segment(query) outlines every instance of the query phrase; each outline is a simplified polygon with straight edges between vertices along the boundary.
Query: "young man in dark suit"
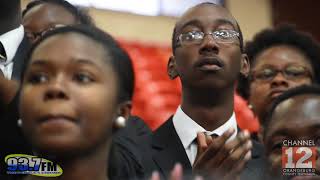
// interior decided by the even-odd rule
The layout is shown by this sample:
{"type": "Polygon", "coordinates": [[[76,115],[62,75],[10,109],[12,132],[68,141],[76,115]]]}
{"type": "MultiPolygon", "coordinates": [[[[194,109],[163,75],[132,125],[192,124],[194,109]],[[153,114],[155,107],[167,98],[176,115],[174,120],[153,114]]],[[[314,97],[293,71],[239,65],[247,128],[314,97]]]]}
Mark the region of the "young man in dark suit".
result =
{"type": "Polygon", "coordinates": [[[0,0],[0,52],[0,71],[1,69],[0,78],[0,118],[1,122],[0,137],[0,144],[1,148],[0,153],[1,167],[1,179],[5,179],[2,175],[5,175],[4,157],[9,154],[14,153],[22,153],[26,154],[30,153],[30,149],[22,138],[23,137],[17,125],[17,119],[18,121],[16,103],[18,99],[16,92],[20,78],[25,56],[30,46],[30,44],[25,34],[23,26],[21,24],[21,4],[20,0],[0,0]]]}
{"type": "Polygon", "coordinates": [[[257,159],[262,153],[262,147],[251,141],[247,130],[242,131],[238,129],[233,109],[234,105],[233,98],[236,81],[240,73],[247,76],[249,69],[249,65],[247,55],[243,53],[243,38],[238,23],[234,18],[224,7],[210,3],[202,3],[190,9],[182,15],[176,24],[173,33],[172,44],[173,54],[170,58],[168,65],[168,74],[171,79],[180,78],[182,85],[182,101],[176,112],[170,119],[154,132],[151,142],[152,146],[151,152],[152,161],[146,160],[142,162],[147,174],[155,170],[159,172],[161,176],[166,179],[170,177],[170,172],[176,163],[180,163],[185,173],[202,176],[207,178],[228,179],[258,179],[263,169],[259,169],[260,164],[257,159]]]}

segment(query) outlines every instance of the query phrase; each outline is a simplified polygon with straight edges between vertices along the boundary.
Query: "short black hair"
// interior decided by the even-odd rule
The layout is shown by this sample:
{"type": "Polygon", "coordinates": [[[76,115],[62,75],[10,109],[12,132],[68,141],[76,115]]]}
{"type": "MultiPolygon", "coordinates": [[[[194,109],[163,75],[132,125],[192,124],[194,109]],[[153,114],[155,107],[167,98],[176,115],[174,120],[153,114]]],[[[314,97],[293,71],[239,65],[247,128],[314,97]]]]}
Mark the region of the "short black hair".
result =
{"type": "Polygon", "coordinates": [[[279,104],[290,98],[301,95],[309,95],[307,94],[319,95],[320,97],[320,86],[315,84],[313,85],[304,85],[290,89],[287,91],[286,91],[275,99],[271,106],[263,118],[263,119],[265,130],[264,134],[266,134],[266,132],[270,125],[270,121],[275,110],[279,104]]]}
{"type": "Polygon", "coordinates": [[[63,7],[65,9],[73,15],[77,21],[81,24],[89,25],[93,26],[94,24],[93,20],[86,10],[84,9],[79,8],[75,6],[74,6],[67,1],[65,0],[35,0],[31,2],[30,2],[22,12],[22,14],[23,18],[31,9],[39,5],[43,4],[48,3],[63,7]]]}
{"type": "MultiPolygon", "coordinates": [[[[175,51],[177,47],[177,27],[176,29],[177,24],[175,24],[172,35],[171,40],[171,45],[173,54],[175,54],[175,51]]],[[[243,34],[239,25],[237,21],[236,20],[236,25],[239,32],[240,49],[242,53],[244,49],[243,45],[244,47],[243,38],[243,34]]],[[[194,6],[194,7],[198,6],[207,5],[212,5],[219,6],[223,7],[223,6],[210,2],[202,2],[204,3],[200,3],[194,6]]]]}
{"type": "Polygon", "coordinates": [[[134,74],[132,62],[130,57],[124,49],[120,47],[120,46],[117,42],[112,36],[105,32],[95,27],[83,25],[77,25],[71,26],[60,27],[46,33],[40,40],[36,42],[30,50],[26,57],[25,63],[23,69],[23,75],[24,75],[33,53],[36,48],[47,39],[53,36],[65,34],[70,33],[77,33],[85,36],[100,44],[104,47],[106,54],[111,57],[111,62],[109,59],[108,61],[112,66],[118,78],[119,82],[118,81],[119,87],[119,101],[122,102],[133,100],[132,99],[134,88],[134,74]]]}
{"type": "MultiPolygon", "coordinates": [[[[319,43],[315,41],[311,35],[304,32],[299,31],[292,25],[285,24],[279,26],[274,29],[266,29],[260,32],[255,35],[252,41],[246,43],[245,49],[245,53],[247,54],[249,59],[250,65],[254,64],[258,55],[265,50],[271,47],[281,45],[286,45],[294,47],[300,50],[308,59],[312,67],[315,74],[313,82],[318,83],[320,82],[320,48],[319,43]]],[[[249,92],[250,84],[250,80],[244,76],[240,76],[237,91],[243,98],[248,99],[250,95],[249,92]]]]}

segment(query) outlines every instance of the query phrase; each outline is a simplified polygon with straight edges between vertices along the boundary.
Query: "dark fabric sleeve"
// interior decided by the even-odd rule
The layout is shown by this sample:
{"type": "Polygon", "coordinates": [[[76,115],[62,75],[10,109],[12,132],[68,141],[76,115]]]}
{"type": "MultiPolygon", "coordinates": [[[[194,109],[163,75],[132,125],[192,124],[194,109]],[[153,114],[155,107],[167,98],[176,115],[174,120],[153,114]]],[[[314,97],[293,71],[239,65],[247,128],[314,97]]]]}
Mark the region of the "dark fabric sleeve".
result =
{"type": "MultiPolygon", "coordinates": [[[[18,97],[17,95],[9,105],[4,107],[3,113],[1,113],[0,138],[0,147],[1,145],[0,152],[0,169],[1,175],[6,175],[6,170],[5,157],[10,154],[32,154],[31,147],[27,142],[23,135],[21,130],[17,125],[17,120],[19,119],[18,108],[18,97]]],[[[3,179],[5,178],[0,178],[3,179]]]]}
{"type": "Polygon", "coordinates": [[[142,147],[149,144],[145,143],[144,138],[148,138],[152,133],[149,127],[145,124],[143,120],[138,117],[133,117],[133,116],[129,118],[126,127],[120,130],[114,134],[109,156],[108,169],[108,174],[110,179],[113,180],[142,179],[144,176],[144,172],[143,167],[141,164],[141,160],[144,153],[143,151],[144,147],[142,147]]]}

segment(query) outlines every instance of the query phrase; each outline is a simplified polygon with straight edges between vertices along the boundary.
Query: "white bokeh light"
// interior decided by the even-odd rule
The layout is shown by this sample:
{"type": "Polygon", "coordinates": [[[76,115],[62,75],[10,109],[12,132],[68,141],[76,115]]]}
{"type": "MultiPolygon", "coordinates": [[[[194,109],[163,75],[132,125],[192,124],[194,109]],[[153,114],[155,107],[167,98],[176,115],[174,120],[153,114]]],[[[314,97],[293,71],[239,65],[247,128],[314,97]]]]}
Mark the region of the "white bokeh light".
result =
{"type": "Polygon", "coordinates": [[[184,11],[190,7],[202,2],[211,2],[219,4],[222,4],[223,0],[167,0],[66,0],[75,5],[87,7],[93,7],[99,9],[104,9],[117,11],[121,11],[144,15],[155,16],[161,15],[170,16],[180,16],[184,11]]]}

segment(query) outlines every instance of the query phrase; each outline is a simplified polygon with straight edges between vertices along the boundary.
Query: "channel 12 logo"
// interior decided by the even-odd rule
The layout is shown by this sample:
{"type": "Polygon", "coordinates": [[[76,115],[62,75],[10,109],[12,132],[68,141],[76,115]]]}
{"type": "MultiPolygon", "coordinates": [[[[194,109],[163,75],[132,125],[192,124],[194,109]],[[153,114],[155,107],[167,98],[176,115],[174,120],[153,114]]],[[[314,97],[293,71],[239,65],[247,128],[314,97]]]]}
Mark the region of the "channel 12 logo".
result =
{"type": "Polygon", "coordinates": [[[284,140],[282,146],[282,174],[288,176],[314,176],[316,171],[315,166],[316,164],[317,150],[313,140],[284,140]]]}
{"type": "Polygon", "coordinates": [[[50,177],[56,177],[62,175],[63,171],[61,167],[57,164],[49,160],[35,156],[23,154],[10,154],[5,157],[5,161],[7,165],[7,174],[29,174],[37,176],[50,177]]]}

